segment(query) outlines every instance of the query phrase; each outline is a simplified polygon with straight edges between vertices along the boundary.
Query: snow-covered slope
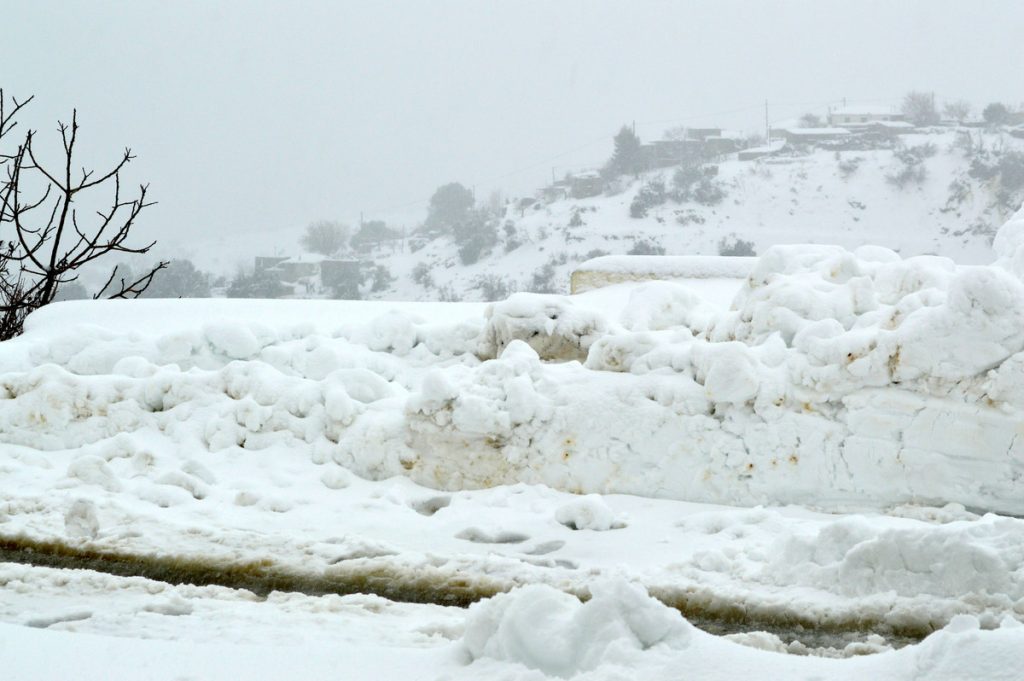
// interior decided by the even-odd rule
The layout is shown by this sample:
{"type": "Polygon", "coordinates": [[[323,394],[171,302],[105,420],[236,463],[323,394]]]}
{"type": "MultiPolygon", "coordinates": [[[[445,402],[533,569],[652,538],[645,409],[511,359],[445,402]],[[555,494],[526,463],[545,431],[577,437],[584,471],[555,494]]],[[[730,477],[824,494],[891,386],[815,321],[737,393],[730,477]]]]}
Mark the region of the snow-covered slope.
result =
{"type": "Polygon", "coordinates": [[[667,254],[718,255],[721,247],[748,240],[759,254],[772,245],[802,243],[835,244],[850,249],[866,244],[884,245],[906,257],[925,254],[945,256],[965,265],[991,262],[991,238],[1024,197],[1016,173],[1024,141],[1000,133],[937,129],[900,137],[895,149],[806,150],[753,161],[739,161],[733,157],[713,165],[717,173],[711,183],[724,194],[718,203],[666,200],[647,209],[645,217],[631,217],[631,207],[638,194],[659,183],[671,194],[675,169],[650,172],[635,180],[621,178],[616,194],[580,199],[564,199],[520,209],[517,199],[511,199],[498,227],[498,243],[477,263],[464,266],[450,237],[440,237],[416,252],[381,253],[378,259],[397,279],[387,290],[366,293],[371,298],[404,300],[481,299],[515,291],[568,292],[569,274],[577,264],[597,254],[626,254],[638,245],[664,248],[667,254]],[[418,265],[430,274],[428,286],[417,283],[411,275],[418,265]],[[900,185],[900,172],[908,173],[900,185]]]}

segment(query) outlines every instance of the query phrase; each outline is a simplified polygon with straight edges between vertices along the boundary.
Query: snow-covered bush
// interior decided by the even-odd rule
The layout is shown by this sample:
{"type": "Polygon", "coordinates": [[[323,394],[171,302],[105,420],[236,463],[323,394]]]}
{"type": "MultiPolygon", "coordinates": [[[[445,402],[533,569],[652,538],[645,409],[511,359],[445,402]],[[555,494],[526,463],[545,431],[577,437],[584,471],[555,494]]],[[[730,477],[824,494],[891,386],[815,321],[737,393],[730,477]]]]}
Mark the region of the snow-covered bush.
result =
{"type": "Polygon", "coordinates": [[[718,254],[722,256],[755,256],[756,252],[755,247],[753,242],[741,239],[734,236],[728,239],[724,237],[719,241],[718,248],[718,254]]]}
{"type": "Polygon", "coordinates": [[[434,287],[434,282],[431,273],[431,266],[425,262],[418,262],[413,268],[411,272],[411,277],[414,282],[428,289],[434,287]]]}
{"type": "Polygon", "coordinates": [[[488,302],[503,300],[513,293],[515,289],[515,284],[507,277],[503,277],[496,274],[486,274],[477,276],[475,286],[481,291],[481,299],[488,302]]]}
{"type": "Polygon", "coordinates": [[[664,247],[649,240],[637,240],[627,252],[628,255],[664,255],[666,251],[664,247]]]}

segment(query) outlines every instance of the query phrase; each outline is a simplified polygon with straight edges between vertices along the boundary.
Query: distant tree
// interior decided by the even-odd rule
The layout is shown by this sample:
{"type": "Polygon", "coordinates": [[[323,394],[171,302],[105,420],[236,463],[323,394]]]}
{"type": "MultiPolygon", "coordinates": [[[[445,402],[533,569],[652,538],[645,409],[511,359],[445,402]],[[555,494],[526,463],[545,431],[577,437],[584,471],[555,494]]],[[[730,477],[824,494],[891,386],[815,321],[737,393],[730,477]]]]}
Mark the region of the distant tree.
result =
{"type": "Polygon", "coordinates": [[[935,104],[934,95],[928,92],[912,91],[906,94],[903,100],[901,110],[908,120],[917,126],[924,126],[937,124],[940,120],[935,104]]]}
{"type": "Polygon", "coordinates": [[[731,240],[724,237],[719,241],[718,246],[719,255],[726,256],[744,256],[749,257],[756,256],[755,246],[753,242],[745,240],[732,236],[731,240]]]}
{"type": "Polygon", "coordinates": [[[501,191],[496,189],[489,194],[484,207],[488,214],[494,217],[500,218],[504,216],[507,201],[501,191]]]}
{"type": "Polygon", "coordinates": [[[434,282],[431,273],[431,266],[425,262],[420,262],[412,269],[411,276],[414,282],[428,289],[434,287],[434,282]]]}
{"type": "Polygon", "coordinates": [[[371,275],[371,292],[377,292],[386,291],[397,278],[391,275],[390,269],[383,265],[375,265],[372,270],[371,275]]]}
{"type": "Polygon", "coordinates": [[[453,238],[459,249],[460,258],[463,264],[468,265],[475,263],[498,242],[497,220],[484,210],[472,210],[464,218],[453,226],[453,238]]]}
{"type": "Polygon", "coordinates": [[[142,296],[146,298],[205,298],[210,296],[210,288],[209,275],[198,270],[190,260],[185,259],[171,260],[165,269],[155,275],[151,284],[142,296]]]}
{"type": "Polygon", "coordinates": [[[635,174],[643,170],[643,160],[640,140],[630,127],[624,125],[614,137],[614,152],[605,169],[609,175],[614,176],[625,174],[635,174]]]}
{"type": "Polygon", "coordinates": [[[971,103],[966,100],[960,99],[946,102],[943,107],[943,113],[950,119],[961,122],[968,118],[972,109],[971,103]]]}
{"type": "Polygon", "coordinates": [[[301,246],[307,251],[327,256],[331,256],[343,248],[349,239],[352,230],[346,225],[337,221],[321,220],[309,224],[300,239],[301,246]]]}
{"type": "Polygon", "coordinates": [[[1005,123],[1009,117],[1009,110],[1007,106],[998,102],[994,102],[987,105],[983,111],[982,115],[985,122],[991,126],[997,126],[1005,123]]]}
{"type": "Polygon", "coordinates": [[[385,241],[395,239],[401,236],[400,232],[387,226],[385,222],[380,220],[371,220],[363,223],[358,231],[352,237],[350,241],[353,248],[359,248],[366,245],[376,244],[385,241]]]}
{"type": "Polygon", "coordinates": [[[259,270],[261,271],[249,272],[241,271],[236,274],[227,291],[227,298],[278,298],[290,292],[288,287],[283,284],[274,273],[268,270],[259,270]]]}
{"type": "Polygon", "coordinates": [[[799,124],[801,128],[818,128],[825,127],[823,120],[819,115],[812,113],[806,113],[800,117],[799,124]]]}
{"type": "Polygon", "coordinates": [[[430,199],[427,218],[424,224],[429,229],[440,229],[446,231],[450,231],[459,223],[465,219],[474,206],[475,199],[472,191],[458,182],[452,182],[438,188],[430,199]]]}
{"type": "Polygon", "coordinates": [[[640,240],[635,242],[631,248],[627,252],[628,255],[665,255],[666,249],[655,241],[651,240],[640,240]]]}

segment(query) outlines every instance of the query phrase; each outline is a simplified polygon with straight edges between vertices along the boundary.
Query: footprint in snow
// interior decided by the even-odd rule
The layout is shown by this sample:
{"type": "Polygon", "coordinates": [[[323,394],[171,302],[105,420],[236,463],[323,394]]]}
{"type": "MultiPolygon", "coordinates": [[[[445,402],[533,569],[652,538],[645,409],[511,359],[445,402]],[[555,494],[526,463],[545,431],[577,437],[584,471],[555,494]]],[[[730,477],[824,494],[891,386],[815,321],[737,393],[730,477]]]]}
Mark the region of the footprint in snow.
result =
{"type": "Polygon", "coordinates": [[[555,540],[551,541],[540,543],[535,546],[531,549],[523,552],[527,555],[531,555],[536,556],[549,554],[562,548],[566,542],[561,540],[555,540]]]}
{"type": "Polygon", "coordinates": [[[520,533],[501,531],[493,535],[490,535],[477,528],[471,527],[463,530],[454,536],[457,538],[476,543],[497,544],[517,544],[527,540],[529,537],[520,533]]]}
{"type": "Polygon", "coordinates": [[[438,496],[412,502],[409,505],[417,512],[426,516],[433,516],[437,511],[450,505],[452,499],[447,496],[438,496]]]}

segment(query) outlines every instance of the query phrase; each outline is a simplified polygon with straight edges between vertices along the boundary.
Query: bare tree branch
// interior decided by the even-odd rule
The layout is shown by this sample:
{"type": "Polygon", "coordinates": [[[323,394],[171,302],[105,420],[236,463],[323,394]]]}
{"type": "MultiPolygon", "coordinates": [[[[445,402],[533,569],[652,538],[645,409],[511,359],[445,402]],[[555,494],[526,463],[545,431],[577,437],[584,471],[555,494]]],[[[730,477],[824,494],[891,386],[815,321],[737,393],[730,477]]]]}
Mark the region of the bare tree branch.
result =
{"type": "MultiPolygon", "coordinates": [[[[122,199],[121,172],[135,157],[127,147],[121,157],[107,172],[98,173],[82,166],[77,180],[72,179],[79,128],[75,109],[70,124],[60,122],[58,127],[63,149],[63,167],[59,173],[52,172],[35,154],[35,132],[30,130],[12,153],[0,152],[0,165],[5,171],[0,187],[0,226],[13,226],[13,238],[0,239],[0,341],[20,333],[25,317],[32,311],[53,301],[59,287],[77,279],[83,267],[111,253],[145,254],[155,245],[155,241],[139,246],[129,245],[128,239],[140,213],[155,203],[147,200],[148,185],[140,185],[137,197],[122,199]],[[113,196],[108,209],[96,211],[95,225],[84,225],[73,205],[78,194],[112,184],[113,196]],[[25,200],[26,192],[38,197],[25,200]]],[[[116,267],[96,297],[133,298],[143,293],[152,281],[154,274],[168,265],[161,261],[141,277],[129,282],[122,279],[116,291],[111,288],[117,272],[116,267]]],[[[22,101],[7,97],[0,88],[0,141],[17,126],[15,117],[33,98],[22,101]]]]}

